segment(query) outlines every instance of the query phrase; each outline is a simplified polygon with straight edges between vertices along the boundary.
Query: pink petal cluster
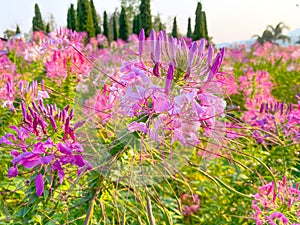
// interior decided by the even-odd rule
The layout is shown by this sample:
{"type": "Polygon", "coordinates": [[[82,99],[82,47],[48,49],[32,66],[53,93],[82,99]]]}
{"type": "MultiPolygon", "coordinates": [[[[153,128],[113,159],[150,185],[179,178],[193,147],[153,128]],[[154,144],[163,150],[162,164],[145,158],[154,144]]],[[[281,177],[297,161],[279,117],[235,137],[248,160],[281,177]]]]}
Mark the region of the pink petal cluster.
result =
{"type": "Polygon", "coordinates": [[[98,93],[97,99],[89,100],[88,102],[94,102],[95,114],[100,118],[103,123],[113,122],[118,118],[129,118],[132,122],[126,125],[130,132],[140,132],[147,135],[150,139],[159,142],[163,140],[169,140],[171,144],[177,141],[184,145],[197,146],[200,141],[199,132],[202,128],[208,137],[216,127],[218,116],[223,116],[226,103],[221,96],[216,95],[215,89],[221,89],[222,84],[218,78],[219,71],[224,55],[224,49],[221,50],[214,59],[213,56],[214,50],[212,46],[205,52],[205,39],[191,43],[188,48],[186,41],[174,38],[168,39],[165,30],[157,33],[153,30],[150,35],[150,39],[146,40],[142,29],[139,37],[139,41],[137,59],[123,62],[119,72],[115,72],[113,78],[119,82],[106,83],[103,91],[98,93]],[[145,64],[143,60],[144,55],[150,58],[145,64]],[[183,70],[182,77],[176,77],[178,72],[183,70]],[[151,51],[148,55],[144,51],[149,47],[151,51]],[[146,121],[140,121],[140,118],[147,118],[146,121]],[[180,88],[179,84],[180,82],[184,83],[180,88]],[[182,61],[187,64],[181,65],[182,61]]]}
{"type": "Polygon", "coordinates": [[[300,192],[298,183],[294,186],[291,182],[290,186],[287,182],[287,180],[285,176],[282,181],[277,181],[277,191],[275,188],[274,182],[265,185],[259,188],[258,192],[254,196],[255,200],[252,201],[252,208],[254,211],[254,217],[257,225],[268,224],[272,225],[277,224],[275,221],[279,221],[283,224],[293,224],[300,223],[300,192]]]}
{"type": "Polygon", "coordinates": [[[12,146],[16,149],[21,149],[19,150],[12,150],[11,155],[13,156],[12,165],[8,172],[8,177],[14,177],[18,175],[18,167],[22,166],[27,169],[30,169],[34,171],[40,171],[35,179],[36,189],[36,193],[38,196],[42,195],[44,187],[44,181],[43,176],[49,176],[56,172],[61,184],[63,182],[65,175],[65,170],[71,165],[78,167],[78,174],[84,166],[90,167],[88,162],[84,160],[82,155],[83,149],[80,143],[76,139],[74,131],[84,123],[75,124],[73,128],[70,123],[73,118],[73,109],[68,106],[61,110],[54,105],[44,105],[43,100],[39,99],[37,104],[34,100],[31,106],[26,106],[22,100],[21,105],[23,117],[23,122],[20,127],[12,126],[10,127],[17,135],[8,133],[0,139],[0,144],[4,144],[12,146]],[[55,133],[60,136],[62,136],[62,138],[53,139],[48,135],[55,133]],[[43,170],[44,175],[40,174],[43,170]]]}
{"type": "Polygon", "coordinates": [[[196,194],[192,195],[186,194],[182,194],[181,199],[180,197],[181,204],[183,208],[182,209],[182,215],[185,216],[190,216],[197,212],[200,208],[200,200],[198,195],[196,194]]]}

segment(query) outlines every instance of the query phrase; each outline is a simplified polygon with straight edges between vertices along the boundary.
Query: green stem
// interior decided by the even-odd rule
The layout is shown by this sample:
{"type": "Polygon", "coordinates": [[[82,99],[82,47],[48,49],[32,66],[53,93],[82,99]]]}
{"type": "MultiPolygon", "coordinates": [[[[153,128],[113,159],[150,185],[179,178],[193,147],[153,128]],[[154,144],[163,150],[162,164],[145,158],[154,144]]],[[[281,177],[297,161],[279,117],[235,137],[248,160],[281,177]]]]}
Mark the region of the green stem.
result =
{"type": "Polygon", "coordinates": [[[211,176],[211,175],[204,171],[199,168],[199,165],[197,165],[189,161],[189,164],[195,168],[193,169],[195,169],[205,176],[212,180],[214,182],[219,186],[221,186],[232,192],[233,192],[239,195],[249,199],[253,199],[254,198],[250,195],[247,195],[236,190],[225,183],[220,179],[216,177],[211,176]]]}
{"type": "Polygon", "coordinates": [[[151,201],[148,194],[147,188],[145,186],[146,192],[146,196],[147,208],[147,212],[150,223],[150,225],[155,225],[155,222],[152,211],[151,201]]]}

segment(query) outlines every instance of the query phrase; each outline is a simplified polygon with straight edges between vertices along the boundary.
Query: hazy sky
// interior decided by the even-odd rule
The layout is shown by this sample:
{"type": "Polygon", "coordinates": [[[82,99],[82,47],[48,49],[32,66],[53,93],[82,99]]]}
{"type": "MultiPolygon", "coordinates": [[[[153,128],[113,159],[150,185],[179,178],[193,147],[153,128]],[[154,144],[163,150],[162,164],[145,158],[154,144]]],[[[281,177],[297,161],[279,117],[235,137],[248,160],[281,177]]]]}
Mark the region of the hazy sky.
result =
{"type": "MultiPolygon", "coordinates": [[[[261,35],[267,25],[276,25],[282,21],[292,29],[300,28],[300,7],[295,5],[300,4],[300,0],[202,0],[203,9],[206,13],[209,36],[212,36],[215,43],[229,42],[234,41],[249,39],[255,34],[261,35]]],[[[0,35],[2,35],[4,30],[9,29],[15,30],[16,24],[19,24],[21,31],[26,32],[30,31],[32,18],[34,15],[34,4],[38,3],[42,13],[43,19],[48,19],[51,13],[54,15],[57,26],[66,26],[66,21],[67,11],[70,3],[76,3],[78,0],[0,0],[0,35]]],[[[152,15],[160,13],[163,21],[167,23],[170,30],[173,22],[173,17],[177,15],[177,22],[180,32],[186,34],[188,16],[192,18],[192,29],[194,25],[196,7],[198,0],[152,0],[151,5],[152,15]]],[[[103,15],[104,9],[109,13],[113,12],[115,8],[120,6],[120,0],[94,0],[97,12],[103,15]]]]}

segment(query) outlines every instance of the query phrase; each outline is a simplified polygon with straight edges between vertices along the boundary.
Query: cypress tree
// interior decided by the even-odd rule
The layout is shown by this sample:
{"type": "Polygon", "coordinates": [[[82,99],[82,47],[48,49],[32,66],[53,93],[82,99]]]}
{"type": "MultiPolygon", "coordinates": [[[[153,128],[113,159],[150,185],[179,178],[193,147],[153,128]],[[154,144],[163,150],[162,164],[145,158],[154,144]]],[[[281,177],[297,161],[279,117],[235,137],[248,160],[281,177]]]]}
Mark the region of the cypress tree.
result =
{"type": "Polygon", "coordinates": [[[45,31],[46,33],[50,33],[51,31],[50,27],[50,23],[47,23],[46,26],[45,31]]]}
{"type": "Polygon", "coordinates": [[[132,33],[137,34],[139,34],[136,32],[137,28],[137,15],[134,15],[133,20],[132,33]]]}
{"type": "Polygon", "coordinates": [[[116,40],[118,39],[119,35],[118,34],[117,23],[116,18],[116,14],[114,14],[112,20],[113,18],[113,40],[117,41],[116,40]]]}
{"type": "Polygon", "coordinates": [[[68,8],[67,21],[67,28],[72,30],[76,30],[77,28],[77,22],[76,13],[74,7],[74,6],[72,3],[69,9],[68,8]]]}
{"type": "Polygon", "coordinates": [[[93,20],[92,11],[90,5],[86,5],[88,6],[87,10],[87,14],[86,23],[84,25],[84,31],[88,32],[87,33],[89,38],[94,37],[95,35],[94,21],[93,20]]]}
{"type": "Polygon", "coordinates": [[[177,24],[176,17],[175,17],[173,21],[172,36],[177,38],[178,36],[177,24]]]}
{"type": "Polygon", "coordinates": [[[101,28],[100,28],[98,19],[96,10],[94,5],[93,0],[90,0],[90,4],[92,15],[93,20],[94,24],[95,34],[97,35],[101,33],[101,28]]]}
{"type": "Polygon", "coordinates": [[[119,19],[119,37],[125,41],[127,41],[129,34],[129,30],[127,18],[125,7],[122,6],[121,9],[121,11],[119,19]]]}
{"type": "Polygon", "coordinates": [[[141,30],[140,19],[140,14],[138,14],[134,16],[133,25],[133,33],[135,34],[139,34],[140,30],[141,30]]]}
{"type": "Polygon", "coordinates": [[[88,13],[90,7],[89,6],[89,1],[87,0],[78,0],[77,5],[77,22],[78,28],[77,26],[77,31],[86,31],[85,28],[87,23],[87,19],[88,13]]]}
{"type": "Polygon", "coordinates": [[[202,18],[201,16],[202,24],[201,22],[202,29],[202,33],[203,37],[207,40],[209,39],[208,34],[206,19],[206,14],[203,10],[202,12],[202,18]]]}
{"type": "Polygon", "coordinates": [[[15,34],[16,33],[17,34],[21,34],[21,32],[19,26],[20,25],[17,25],[16,30],[15,34]]]}
{"type": "Polygon", "coordinates": [[[203,38],[201,30],[202,30],[201,24],[202,10],[202,4],[199,2],[198,2],[196,11],[195,26],[193,35],[193,39],[194,41],[203,38]]]}
{"type": "Polygon", "coordinates": [[[189,38],[193,37],[192,36],[191,22],[191,18],[189,16],[188,21],[187,35],[185,35],[189,38]]]}
{"type": "Polygon", "coordinates": [[[44,30],[44,26],[40,10],[38,4],[35,4],[35,16],[33,18],[32,23],[32,27],[33,31],[41,31],[39,30],[43,31],[44,30]]]}
{"type": "Polygon", "coordinates": [[[166,25],[161,22],[159,24],[159,30],[165,30],[166,29],[166,25]]]}
{"type": "Polygon", "coordinates": [[[104,11],[103,20],[103,33],[107,38],[110,43],[109,36],[110,38],[109,32],[109,28],[108,19],[106,11],[104,11]]]}
{"type": "Polygon", "coordinates": [[[144,28],[145,34],[147,36],[149,36],[150,33],[152,28],[152,20],[150,4],[150,0],[141,0],[141,3],[139,8],[140,10],[140,25],[139,29],[144,28]]]}

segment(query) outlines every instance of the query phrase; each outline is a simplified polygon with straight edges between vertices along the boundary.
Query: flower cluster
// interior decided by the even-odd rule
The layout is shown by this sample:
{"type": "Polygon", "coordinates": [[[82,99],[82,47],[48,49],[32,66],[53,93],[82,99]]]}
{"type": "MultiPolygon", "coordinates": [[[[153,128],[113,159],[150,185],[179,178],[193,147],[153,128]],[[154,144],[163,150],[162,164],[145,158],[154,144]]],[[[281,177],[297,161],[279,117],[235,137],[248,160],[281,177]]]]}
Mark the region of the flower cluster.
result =
{"type": "Polygon", "coordinates": [[[216,89],[222,85],[216,76],[221,65],[224,54],[224,49],[222,49],[213,60],[214,49],[210,45],[207,52],[205,50],[205,40],[191,42],[188,47],[186,41],[173,38],[168,39],[165,30],[158,33],[152,30],[149,40],[145,40],[144,30],[142,30],[139,36],[138,52],[136,53],[137,59],[132,60],[134,54],[130,53],[131,60],[125,60],[123,61],[119,72],[116,73],[110,78],[119,82],[106,83],[102,92],[99,92],[95,104],[95,114],[99,116],[105,124],[111,118],[116,119],[117,117],[130,118],[131,122],[126,126],[130,132],[138,132],[147,136],[152,140],[159,142],[163,140],[169,140],[171,145],[177,141],[184,146],[188,145],[195,146],[200,143],[199,131],[202,127],[205,133],[209,136],[216,127],[218,116],[223,116],[226,103],[220,95],[221,91],[216,89]]]}
{"type": "Polygon", "coordinates": [[[76,139],[74,131],[84,123],[80,122],[71,127],[71,123],[73,118],[73,111],[68,104],[62,111],[54,105],[44,104],[43,97],[47,97],[47,92],[43,90],[39,92],[35,80],[32,85],[24,85],[21,83],[20,88],[21,96],[25,96],[29,94],[34,95],[29,99],[32,99],[31,106],[26,106],[25,102],[21,100],[21,106],[23,118],[23,122],[19,127],[15,126],[11,126],[12,133],[8,133],[0,139],[0,144],[11,146],[13,150],[9,153],[13,156],[12,162],[13,166],[8,170],[8,177],[14,177],[18,175],[18,167],[22,166],[33,171],[35,177],[36,193],[38,196],[42,195],[44,187],[44,181],[43,176],[53,177],[56,173],[61,184],[65,178],[65,170],[70,169],[69,164],[78,167],[78,174],[85,166],[89,168],[89,164],[84,160],[82,155],[83,149],[80,143],[76,139]],[[40,98],[35,98],[37,94],[40,98]]]}
{"type": "Polygon", "coordinates": [[[244,75],[239,78],[240,83],[239,88],[240,91],[242,91],[246,100],[245,105],[245,107],[247,110],[242,118],[246,121],[244,122],[249,122],[259,109],[262,103],[270,102],[275,100],[271,95],[271,89],[273,85],[271,81],[270,76],[266,71],[258,71],[254,72],[251,70],[247,71],[246,71],[244,75]]]}
{"type": "Polygon", "coordinates": [[[259,128],[263,131],[255,131],[255,137],[262,141],[271,135],[264,133],[264,131],[270,132],[278,137],[284,136],[286,140],[293,140],[297,142],[299,140],[300,130],[300,120],[299,116],[300,110],[300,102],[296,106],[292,104],[286,105],[285,103],[274,102],[262,103],[259,111],[256,112],[256,115],[253,116],[251,120],[251,125],[259,128]]]}
{"type": "Polygon", "coordinates": [[[192,196],[188,194],[182,194],[181,198],[180,199],[182,206],[183,206],[182,211],[183,216],[190,216],[198,211],[200,207],[200,200],[198,195],[196,194],[192,195],[192,196]]]}
{"type": "Polygon", "coordinates": [[[300,195],[299,184],[294,185],[288,183],[285,176],[282,181],[277,181],[277,191],[274,182],[265,185],[259,188],[259,192],[254,195],[255,200],[253,200],[252,204],[252,208],[255,212],[254,213],[254,217],[257,225],[267,224],[274,225],[278,223],[283,224],[296,225],[300,223],[300,195]]]}

